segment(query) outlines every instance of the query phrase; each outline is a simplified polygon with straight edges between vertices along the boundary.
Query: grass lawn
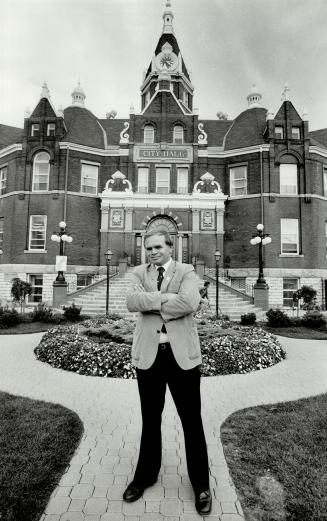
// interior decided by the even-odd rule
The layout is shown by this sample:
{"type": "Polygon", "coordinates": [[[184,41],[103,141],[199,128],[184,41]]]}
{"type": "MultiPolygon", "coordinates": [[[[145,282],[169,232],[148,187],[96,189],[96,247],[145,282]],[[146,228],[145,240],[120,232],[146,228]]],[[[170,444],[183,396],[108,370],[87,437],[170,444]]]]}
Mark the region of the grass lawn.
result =
{"type": "Polygon", "coordinates": [[[15,396],[0,391],[0,519],[4,521],[38,521],[46,507],[50,496],[61,477],[81,439],[83,428],[82,422],[76,414],[62,406],[15,396]]]}
{"type": "Polygon", "coordinates": [[[251,408],[234,413],[222,425],[221,434],[224,451],[232,478],[237,489],[239,498],[247,521],[325,521],[327,517],[327,394],[311,398],[279,404],[251,408]]]}
{"type": "MultiPolygon", "coordinates": [[[[33,333],[44,332],[51,328],[55,327],[54,324],[42,322],[35,322],[25,323],[23,322],[13,327],[7,328],[0,328],[0,335],[9,335],[26,334],[33,333]]],[[[70,322],[65,322],[65,325],[70,325],[70,322]]]]}
{"type": "Polygon", "coordinates": [[[296,326],[290,327],[285,327],[275,328],[269,327],[263,324],[264,329],[269,332],[276,335],[294,338],[305,339],[323,340],[327,340],[327,330],[321,330],[309,328],[301,326],[295,327],[296,326]]]}

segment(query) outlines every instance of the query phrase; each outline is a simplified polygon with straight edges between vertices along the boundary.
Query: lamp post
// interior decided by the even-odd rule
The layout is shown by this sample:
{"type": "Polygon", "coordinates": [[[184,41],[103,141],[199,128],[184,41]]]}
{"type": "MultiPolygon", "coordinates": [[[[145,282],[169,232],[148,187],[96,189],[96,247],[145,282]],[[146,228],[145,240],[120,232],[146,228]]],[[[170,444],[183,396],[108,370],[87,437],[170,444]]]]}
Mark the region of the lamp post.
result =
{"type": "Polygon", "coordinates": [[[219,312],[219,262],[221,255],[220,251],[218,250],[217,250],[214,255],[215,256],[216,266],[216,318],[218,318],[219,312]]]}
{"type": "Polygon", "coordinates": [[[257,282],[254,286],[254,305],[262,308],[263,309],[268,309],[268,290],[269,288],[264,277],[263,268],[263,246],[270,244],[272,240],[269,234],[263,233],[264,228],[264,224],[257,224],[257,235],[253,236],[250,241],[251,245],[259,245],[259,270],[257,282]]]}
{"type": "Polygon", "coordinates": [[[259,244],[259,272],[257,282],[257,284],[262,284],[260,285],[266,284],[266,280],[264,279],[263,268],[263,246],[271,243],[272,240],[269,234],[265,234],[263,233],[264,225],[262,224],[258,224],[257,227],[258,232],[256,236],[253,237],[249,242],[253,245],[259,244]]]}
{"type": "Polygon", "coordinates": [[[109,249],[108,249],[105,254],[107,269],[107,276],[106,295],[106,316],[109,316],[109,271],[110,263],[112,256],[113,255],[111,250],[109,249]]]}
{"type": "MultiPolygon", "coordinates": [[[[64,242],[71,243],[73,239],[71,236],[67,234],[66,228],[66,224],[63,220],[59,223],[60,231],[57,233],[52,234],[51,239],[52,241],[60,243],[59,244],[59,256],[62,257],[64,256],[64,242]]],[[[58,270],[58,273],[56,278],[56,282],[63,283],[65,282],[65,278],[64,275],[63,270],[58,270]]]]}

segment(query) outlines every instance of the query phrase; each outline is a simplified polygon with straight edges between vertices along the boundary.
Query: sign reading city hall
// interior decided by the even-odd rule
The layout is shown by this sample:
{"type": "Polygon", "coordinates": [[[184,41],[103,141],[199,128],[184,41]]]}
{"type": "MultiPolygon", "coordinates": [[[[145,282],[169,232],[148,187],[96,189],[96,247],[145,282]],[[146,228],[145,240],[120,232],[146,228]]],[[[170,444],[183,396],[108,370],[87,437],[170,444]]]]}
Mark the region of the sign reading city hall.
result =
{"type": "Polygon", "coordinates": [[[193,152],[192,147],[175,148],[175,147],[164,147],[157,148],[146,146],[134,146],[134,161],[154,161],[181,162],[193,162],[193,152]]]}

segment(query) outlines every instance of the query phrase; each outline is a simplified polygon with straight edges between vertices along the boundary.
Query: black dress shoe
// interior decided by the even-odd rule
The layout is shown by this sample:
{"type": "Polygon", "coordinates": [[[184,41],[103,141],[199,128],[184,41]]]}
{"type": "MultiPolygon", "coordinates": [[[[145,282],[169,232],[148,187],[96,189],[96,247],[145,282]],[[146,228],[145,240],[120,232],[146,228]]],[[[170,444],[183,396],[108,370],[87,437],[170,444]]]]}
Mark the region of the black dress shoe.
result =
{"type": "Polygon", "coordinates": [[[208,515],[210,514],[212,506],[212,499],[210,490],[209,489],[207,490],[195,495],[195,506],[198,513],[203,516],[208,515]]]}
{"type": "Polygon", "coordinates": [[[126,489],[123,495],[123,497],[124,501],[129,502],[133,502],[139,499],[142,495],[145,489],[145,487],[141,487],[136,485],[132,482],[131,482],[126,489]]]}

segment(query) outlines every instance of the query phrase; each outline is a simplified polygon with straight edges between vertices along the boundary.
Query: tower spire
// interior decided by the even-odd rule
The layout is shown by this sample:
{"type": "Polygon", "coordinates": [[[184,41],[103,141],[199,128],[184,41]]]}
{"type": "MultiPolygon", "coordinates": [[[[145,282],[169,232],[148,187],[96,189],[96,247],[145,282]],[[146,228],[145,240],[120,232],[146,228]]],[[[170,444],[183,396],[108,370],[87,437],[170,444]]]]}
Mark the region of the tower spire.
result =
{"type": "Polygon", "coordinates": [[[171,8],[171,0],[166,0],[166,4],[164,13],[163,14],[164,25],[163,28],[163,34],[174,34],[173,23],[174,16],[172,11],[171,8]]]}

